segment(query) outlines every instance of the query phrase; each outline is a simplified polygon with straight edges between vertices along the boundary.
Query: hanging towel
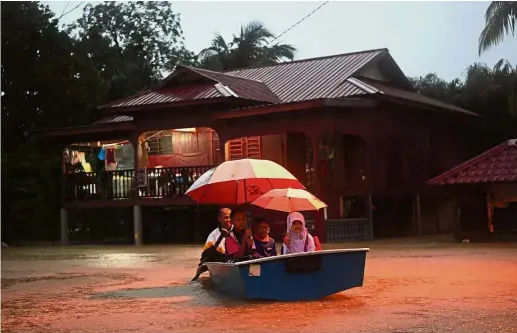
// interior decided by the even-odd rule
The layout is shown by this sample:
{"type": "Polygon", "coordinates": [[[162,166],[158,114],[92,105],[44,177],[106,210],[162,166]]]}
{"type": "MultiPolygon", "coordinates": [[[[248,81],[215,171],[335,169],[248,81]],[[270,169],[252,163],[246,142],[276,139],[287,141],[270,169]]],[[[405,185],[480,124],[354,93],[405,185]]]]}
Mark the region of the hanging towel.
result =
{"type": "Polygon", "coordinates": [[[106,164],[114,164],[116,163],[115,156],[115,150],[110,148],[111,149],[108,149],[105,157],[106,161],[106,164]]]}

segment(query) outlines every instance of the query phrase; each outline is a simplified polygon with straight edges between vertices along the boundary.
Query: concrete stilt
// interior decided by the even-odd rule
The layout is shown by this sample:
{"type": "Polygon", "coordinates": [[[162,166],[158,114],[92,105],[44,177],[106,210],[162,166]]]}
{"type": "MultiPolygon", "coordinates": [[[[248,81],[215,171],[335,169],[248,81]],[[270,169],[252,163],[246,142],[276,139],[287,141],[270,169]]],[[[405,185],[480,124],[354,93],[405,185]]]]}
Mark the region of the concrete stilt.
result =
{"type": "Polygon", "coordinates": [[[68,235],[69,231],[68,226],[68,212],[63,208],[61,208],[60,213],[60,241],[61,245],[65,246],[68,245],[68,235]]]}
{"type": "Polygon", "coordinates": [[[134,206],[134,244],[137,245],[142,245],[142,207],[140,206],[134,206]]]}

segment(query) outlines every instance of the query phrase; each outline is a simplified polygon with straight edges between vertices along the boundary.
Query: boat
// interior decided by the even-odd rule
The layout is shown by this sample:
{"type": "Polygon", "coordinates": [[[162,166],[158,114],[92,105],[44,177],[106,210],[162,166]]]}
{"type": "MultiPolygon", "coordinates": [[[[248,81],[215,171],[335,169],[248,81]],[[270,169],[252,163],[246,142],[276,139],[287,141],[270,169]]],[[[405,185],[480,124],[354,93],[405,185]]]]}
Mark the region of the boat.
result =
{"type": "Polygon", "coordinates": [[[304,301],[317,300],[339,292],[363,285],[367,248],[359,248],[355,249],[346,249],[326,250],[304,253],[295,253],[257,259],[234,263],[207,262],[206,265],[209,271],[213,284],[217,291],[235,298],[275,300],[280,301],[304,301]]]}

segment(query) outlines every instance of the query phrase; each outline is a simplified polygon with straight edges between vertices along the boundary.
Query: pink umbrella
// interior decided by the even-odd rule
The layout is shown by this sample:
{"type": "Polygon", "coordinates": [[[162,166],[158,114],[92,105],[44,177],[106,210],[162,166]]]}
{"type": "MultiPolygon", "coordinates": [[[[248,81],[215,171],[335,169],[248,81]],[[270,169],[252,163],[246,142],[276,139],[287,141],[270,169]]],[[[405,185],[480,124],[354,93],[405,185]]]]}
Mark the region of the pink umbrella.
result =
{"type": "Polygon", "coordinates": [[[268,160],[248,159],[240,159],[242,160],[227,161],[201,175],[185,193],[199,204],[219,204],[238,205],[252,202],[265,193],[273,189],[289,188],[306,189],[291,173],[277,163],[268,160]]]}
{"type": "Polygon", "coordinates": [[[286,189],[274,189],[261,196],[251,203],[254,205],[266,209],[287,212],[289,213],[299,211],[316,211],[327,206],[325,203],[306,190],[302,189],[284,188],[286,189]]]}

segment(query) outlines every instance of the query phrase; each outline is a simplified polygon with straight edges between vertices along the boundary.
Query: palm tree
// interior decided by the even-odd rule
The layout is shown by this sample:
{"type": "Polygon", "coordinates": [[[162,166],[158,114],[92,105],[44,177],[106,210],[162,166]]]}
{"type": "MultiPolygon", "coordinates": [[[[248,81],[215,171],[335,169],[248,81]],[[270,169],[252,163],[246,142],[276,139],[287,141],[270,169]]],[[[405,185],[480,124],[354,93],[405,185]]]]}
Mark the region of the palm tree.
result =
{"type": "Polygon", "coordinates": [[[204,49],[200,52],[199,57],[201,67],[214,70],[225,70],[260,65],[265,65],[278,63],[287,60],[293,60],[296,49],[292,46],[287,44],[271,44],[275,37],[261,22],[253,21],[245,26],[241,26],[239,35],[233,35],[233,40],[228,43],[221,35],[216,33],[210,47],[204,49]]]}
{"type": "Polygon", "coordinates": [[[485,21],[486,19],[485,27],[481,33],[479,39],[479,48],[478,50],[480,55],[491,47],[500,43],[509,32],[514,36],[515,25],[517,18],[517,2],[507,1],[493,1],[488,7],[485,14],[485,21]]]}

